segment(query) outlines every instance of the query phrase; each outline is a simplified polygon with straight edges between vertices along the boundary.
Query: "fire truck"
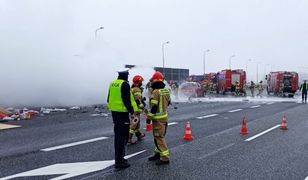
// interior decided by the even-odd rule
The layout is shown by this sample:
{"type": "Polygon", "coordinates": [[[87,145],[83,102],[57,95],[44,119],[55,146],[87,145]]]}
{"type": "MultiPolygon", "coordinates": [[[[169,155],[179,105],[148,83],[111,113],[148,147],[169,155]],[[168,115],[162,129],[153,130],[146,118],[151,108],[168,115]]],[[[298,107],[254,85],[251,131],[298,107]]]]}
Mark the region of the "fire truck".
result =
{"type": "Polygon", "coordinates": [[[273,93],[274,95],[287,97],[293,97],[296,92],[299,88],[299,78],[298,73],[294,72],[283,71],[280,71],[276,72],[271,72],[266,76],[267,84],[267,90],[268,94],[273,93]]]}
{"type": "Polygon", "coordinates": [[[240,87],[240,92],[242,95],[246,95],[245,84],[246,86],[246,73],[245,71],[240,69],[236,70],[235,70],[225,69],[227,70],[223,70],[217,73],[217,93],[227,94],[225,93],[227,92],[231,92],[231,93],[235,92],[235,88],[236,82],[238,82],[240,87]]]}

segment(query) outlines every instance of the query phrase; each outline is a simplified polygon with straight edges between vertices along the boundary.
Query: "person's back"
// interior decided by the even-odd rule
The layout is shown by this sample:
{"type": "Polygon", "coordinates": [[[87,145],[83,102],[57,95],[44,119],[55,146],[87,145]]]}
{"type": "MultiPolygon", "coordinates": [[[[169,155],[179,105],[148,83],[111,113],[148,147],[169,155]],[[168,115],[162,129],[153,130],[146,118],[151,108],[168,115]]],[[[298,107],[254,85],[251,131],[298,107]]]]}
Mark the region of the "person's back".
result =
{"type": "Polygon", "coordinates": [[[305,80],[303,84],[302,83],[300,90],[301,88],[302,92],[308,91],[307,90],[307,84],[305,80]]]}
{"type": "Polygon", "coordinates": [[[301,85],[300,89],[302,92],[302,103],[305,103],[303,102],[307,103],[307,91],[308,89],[306,79],[302,85],[301,85]]]}

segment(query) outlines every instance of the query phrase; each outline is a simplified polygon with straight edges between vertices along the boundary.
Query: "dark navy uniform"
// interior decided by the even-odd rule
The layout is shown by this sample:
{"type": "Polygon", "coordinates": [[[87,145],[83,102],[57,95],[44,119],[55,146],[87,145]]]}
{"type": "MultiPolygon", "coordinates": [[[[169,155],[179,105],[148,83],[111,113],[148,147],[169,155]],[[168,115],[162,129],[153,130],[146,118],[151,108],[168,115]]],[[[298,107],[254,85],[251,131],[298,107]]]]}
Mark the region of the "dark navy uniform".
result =
{"type": "Polygon", "coordinates": [[[128,140],[129,134],[130,119],[129,114],[134,114],[138,109],[130,88],[128,81],[128,70],[123,72],[119,72],[119,76],[117,80],[112,81],[109,88],[109,92],[107,102],[108,102],[109,110],[111,111],[114,125],[114,131],[115,139],[114,137],[115,159],[115,168],[126,168],[130,166],[124,158],[125,154],[125,146],[128,140]]]}

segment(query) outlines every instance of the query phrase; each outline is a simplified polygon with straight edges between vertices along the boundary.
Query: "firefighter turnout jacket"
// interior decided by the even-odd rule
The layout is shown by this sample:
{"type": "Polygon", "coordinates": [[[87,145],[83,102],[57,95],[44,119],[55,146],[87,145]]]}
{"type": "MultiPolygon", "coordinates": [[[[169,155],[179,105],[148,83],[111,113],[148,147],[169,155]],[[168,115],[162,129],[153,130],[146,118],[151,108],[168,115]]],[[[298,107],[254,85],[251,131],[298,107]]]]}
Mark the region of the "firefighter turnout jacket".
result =
{"type": "Polygon", "coordinates": [[[156,107],[154,106],[158,107],[153,109],[156,109],[156,112],[152,112],[148,115],[151,120],[167,120],[168,118],[167,108],[170,103],[170,94],[168,90],[166,89],[154,89],[151,96],[150,103],[151,107],[156,107]]]}

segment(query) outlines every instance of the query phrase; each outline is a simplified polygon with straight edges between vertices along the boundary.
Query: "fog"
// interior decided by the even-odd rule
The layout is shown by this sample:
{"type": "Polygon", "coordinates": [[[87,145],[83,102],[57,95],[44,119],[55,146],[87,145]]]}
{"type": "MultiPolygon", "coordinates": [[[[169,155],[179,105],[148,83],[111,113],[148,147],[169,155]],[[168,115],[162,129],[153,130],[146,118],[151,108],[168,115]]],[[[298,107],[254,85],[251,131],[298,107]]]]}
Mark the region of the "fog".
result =
{"type": "Polygon", "coordinates": [[[308,41],[308,2],[301,0],[269,1],[221,0],[214,1],[200,0],[191,1],[171,0],[142,1],[138,0],[125,1],[115,0],[91,0],[87,1],[77,0],[0,0],[0,98],[0,105],[6,106],[23,105],[86,105],[106,102],[108,86],[111,80],[117,77],[117,70],[123,68],[125,64],[138,64],[137,68],[131,72],[131,77],[135,74],[140,74],[148,78],[153,72],[153,66],[162,66],[162,58],[161,47],[163,42],[170,41],[165,47],[165,58],[166,66],[171,67],[188,68],[192,74],[203,74],[202,60],[203,50],[210,49],[206,56],[206,72],[215,72],[229,67],[229,56],[236,55],[232,60],[232,68],[248,69],[248,79],[256,80],[256,71],[258,62],[259,79],[271,70],[292,70],[306,73],[308,69],[307,55],[308,41]],[[105,28],[98,31],[95,38],[95,30],[101,26],[105,28]]]}

